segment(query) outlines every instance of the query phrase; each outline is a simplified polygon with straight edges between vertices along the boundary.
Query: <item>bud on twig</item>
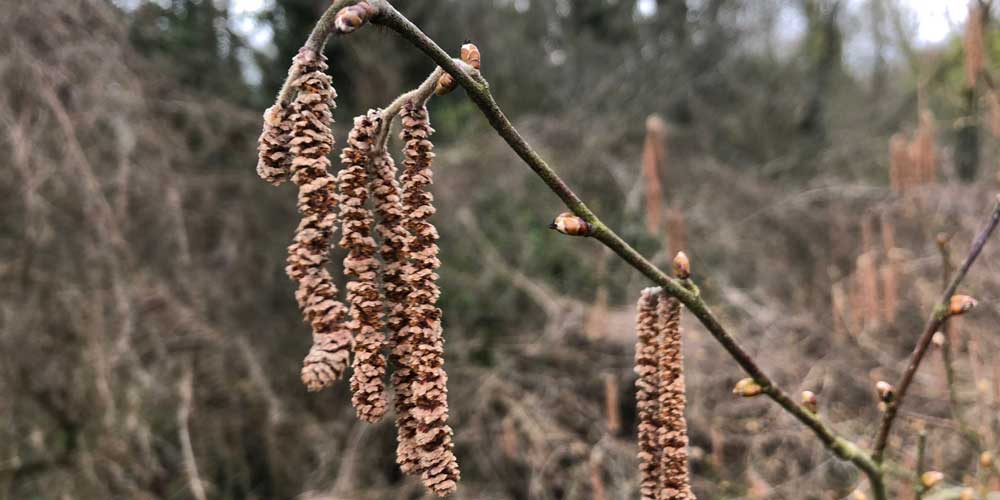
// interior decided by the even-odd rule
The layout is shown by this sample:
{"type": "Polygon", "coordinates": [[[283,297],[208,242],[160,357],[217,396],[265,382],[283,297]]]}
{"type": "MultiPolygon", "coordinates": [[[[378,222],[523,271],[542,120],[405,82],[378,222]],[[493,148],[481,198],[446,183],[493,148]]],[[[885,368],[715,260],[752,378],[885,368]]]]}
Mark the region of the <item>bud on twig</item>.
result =
{"type": "Polygon", "coordinates": [[[976,496],[974,488],[967,487],[962,489],[959,496],[959,500],[974,500],[976,496]]]}
{"type": "Polygon", "coordinates": [[[951,237],[949,234],[943,232],[936,234],[936,243],[939,248],[943,248],[947,247],[950,241],[951,237]]]}
{"type": "Polygon", "coordinates": [[[988,468],[992,467],[994,462],[994,458],[992,453],[988,451],[985,451],[980,454],[979,461],[980,465],[984,468],[988,468]]]}
{"type": "Polygon", "coordinates": [[[593,234],[593,229],[591,225],[581,218],[569,212],[565,212],[556,217],[549,227],[561,233],[573,236],[589,236],[593,234]]]}
{"type": "Polygon", "coordinates": [[[895,391],[892,385],[885,381],[878,381],[875,386],[878,395],[881,401],[887,403],[891,402],[895,396],[895,391]]]}
{"type": "Polygon", "coordinates": [[[930,489],[941,483],[943,481],[944,477],[943,473],[936,471],[928,471],[921,474],[920,479],[921,483],[925,488],[930,489]]]}
{"type": "Polygon", "coordinates": [[[443,96],[453,91],[457,86],[457,82],[451,74],[447,73],[443,73],[438,80],[435,87],[435,94],[439,96],[443,96]]]}
{"type": "Polygon", "coordinates": [[[963,314],[969,311],[978,305],[978,302],[972,297],[965,295],[955,295],[951,297],[949,307],[949,314],[954,316],[963,314]]]}
{"type": "Polygon", "coordinates": [[[377,11],[374,7],[367,2],[361,2],[341,9],[337,14],[334,21],[334,25],[338,33],[343,34],[352,33],[364,25],[377,11]]]}
{"type": "Polygon", "coordinates": [[[479,49],[475,44],[468,40],[466,40],[462,46],[460,52],[460,59],[478,71],[481,67],[481,57],[479,49]]]}
{"type": "Polygon", "coordinates": [[[938,348],[943,348],[946,342],[946,337],[944,333],[939,331],[933,335],[932,340],[933,345],[938,348]]]}
{"type": "Polygon", "coordinates": [[[763,388],[755,381],[751,378],[746,378],[739,381],[733,388],[733,394],[746,398],[758,396],[763,392],[763,388]]]}
{"type": "Polygon", "coordinates": [[[690,278],[691,274],[690,265],[690,261],[687,255],[682,251],[677,253],[673,261],[675,275],[680,279],[685,280],[690,278]]]}
{"type": "Polygon", "coordinates": [[[818,399],[815,393],[811,391],[806,390],[801,393],[801,401],[804,407],[806,407],[809,411],[813,413],[817,413],[818,407],[818,399]]]}
{"type": "Polygon", "coordinates": [[[851,498],[853,500],[868,500],[868,499],[867,495],[863,492],[859,490],[856,490],[852,493],[851,498]]]}

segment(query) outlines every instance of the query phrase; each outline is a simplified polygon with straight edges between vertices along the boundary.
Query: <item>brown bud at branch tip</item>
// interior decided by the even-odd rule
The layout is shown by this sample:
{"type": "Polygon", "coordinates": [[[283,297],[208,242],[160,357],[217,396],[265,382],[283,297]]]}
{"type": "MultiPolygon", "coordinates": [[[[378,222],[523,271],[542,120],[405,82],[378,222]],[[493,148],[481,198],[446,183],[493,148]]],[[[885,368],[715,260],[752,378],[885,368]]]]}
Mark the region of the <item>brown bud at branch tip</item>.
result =
{"type": "Polygon", "coordinates": [[[739,381],[733,388],[733,394],[746,398],[758,396],[763,392],[763,388],[755,381],[751,378],[746,378],[739,381]]]}
{"type": "Polygon", "coordinates": [[[992,453],[988,451],[985,451],[980,454],[979,461],[980,465],[984,468],[991,468],[994,462],[994,458],[992,453]]]}
{"type": "Polygon", "coordinates": [[[343,34],[351,33],[362,27],[377,12],[375,8],[367,2],[358,2],[360,3],[343,8],[337,14],[334,21],[334,25],[338,33],[343,34]]]}
{"type": "Polygon", "coordinates": [[[481,56],[478,48],[473,42],[466,40],[462,46],[460,52],[460,59],[464,62],[477,70],[481,69],[481,56]]]}
{"type": "Polygon", "coordinates": [[[943,473],[936,471],[928,471],[923,473],[920,477],[921,483],[925,488],[929,489],[934,487],[939,484],[943,481],[944,477],[943,473]]]}
{"type": "Polygon", "coordinates": [[[946,342],[946,337],[944,333],[938,330],[932,337],[932,342],[935,347],[939,348],[943,348],[946,342]]]}
{"type": "Polygon", "coordinates": [[[457,86],[457,82],[451,74],[447,73],[443,73],[438,80],[435,87],[435,94],[439,96],[443,96],[453,91],[457,86]]]}
{"type": "Polygon", "coordinates": [[[801,393],[801,399],[803,406],[811,412],[816,414],[818,407],[818,399],[815,393],[811,391],[806,390],[801,393]]]}
{"type": "Polygon", "coordinates": [[[673,261],[674,272],[677,278],[685,280],[691,277],[690,261],[687,255],[682,251],[677,253],[673,261]]]}
{"type": "Polygon", "coordinates": [[[894,389],[892,385],[885,381],[878,381],[876,384],[876,391],[881,401],[888,403],[892,401],[895,395],[894,389]]]}
{"type": "Polygon", "coordinates": [[[949,315],[960,315],[969,311],[978,305],[978,302],[972,297],[965,295],[955,295],[950,298],[949,311],[949,315]]]}
{"type": "Polygon", "coordinates": [[[590,236],[593,232],[592,226],[581,218],[569,212],[558,215],[550,225],[549,228],[571,236],[590,236]]]}

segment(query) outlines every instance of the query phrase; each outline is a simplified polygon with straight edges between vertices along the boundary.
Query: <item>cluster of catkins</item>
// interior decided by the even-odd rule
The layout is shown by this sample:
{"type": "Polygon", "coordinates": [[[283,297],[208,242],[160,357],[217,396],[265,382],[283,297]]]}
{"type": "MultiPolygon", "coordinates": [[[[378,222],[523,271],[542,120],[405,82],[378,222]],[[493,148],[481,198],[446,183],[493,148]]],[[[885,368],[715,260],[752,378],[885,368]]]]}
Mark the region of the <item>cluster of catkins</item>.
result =
{"type": "Polygon", "coordinates": [[[640,491],[642,500],[695,500],[688,477],[688,436],[684,417],[685,401],[685,388],[680,325],[681,303],[657,288],[643,290],[637,306],[637,341],[635,353],[636,391],[640,472],[640,491]]]}
{"type": "Polygon", "coordinates": [[[290,105],[277,104],[265,112],[264,129],[259,141],[258,175],[275,186],[290,179],[299,187],[298,207],[302,217],[289,252],[287,273],[298,285],[296,297],[305,318],[313,328],[313,345],[302,367],[302,381],[311,392],[323,389],[342,377],[353,354],[352,401],[359,419],[375,423],[385,415],[388,404],[385,377],[391,362],[398,437],[397,461],[404,473],[419,476],[428,488],[441,497],[455,492],[460,473],[453,449],[453,432],[448,423],[447,378],[443,365],[443,341],[436,270],[439,266],[436,228],[428,221],[435,211],[431,194],[433,149],[428,111],[422,102],[406,102],[401,111],[404,169],[399,177],[392,157],[378,142],[383,128],[390,125],[376,109],[356,118],[341,157],[342,168],[334,177],[328,156],[334,145],[331,126],[335,95],[323,55],[304,48],[295,58],[291,69],[295,96],[290,105]],[[345,305],[326,266],[339,218],[342,234],[338,244],[348,252],[342,267],[348,280],[345,305]]]}

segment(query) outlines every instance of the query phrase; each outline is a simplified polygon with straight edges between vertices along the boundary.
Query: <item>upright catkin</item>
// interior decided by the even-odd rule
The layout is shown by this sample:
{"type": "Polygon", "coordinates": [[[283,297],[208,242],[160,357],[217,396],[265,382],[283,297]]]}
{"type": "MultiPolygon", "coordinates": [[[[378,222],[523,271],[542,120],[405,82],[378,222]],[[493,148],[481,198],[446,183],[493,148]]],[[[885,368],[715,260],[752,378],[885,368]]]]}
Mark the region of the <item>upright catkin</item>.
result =
{"type": "Polygon", "coordinates": [[[443,339],[441,323],[441,310],[435,305],[440,295],[436,281],[438,277],[435,271],[439,266],[436,228],[428,220],[435,212],[433,196],[427,189],[432,182],[433,146],[429,139],[432,132],[426,106],[411,102],[404,105],[400,115],[403,127],[401,134],[404,143],[404,171],[402,178],[406,218],[405,225],[410,234],[409,246],[410,262],[405,271],[411,290],[407,298],[410,348],[403,362],[411,370],[410,379],[403,382],[409,385],[408,409],[414,434],[412,450],[404,450],[403,460],[413,452],[424,484],[440,497],[454,493],[460,475],[453,449],[453,431],[448,424],[447,377],[443,364],[443,339]]]}
{"type": "Polygon", "coordinates": [[[289,149],[294,159],[290,162],[291,180],[299,187],[298,206],[302,218],[289,251],[286,272],[298,285],[296,298],[313,332],[313,346],[305,359],[301,375],[303,383],[312,391],[319,390],[331,384],[342,376],[348,364],[353,338],[344,321],[348,309],[338,299],[336,286],[326,268],[331,243],[337,224],[336,212],[337,202],[334,187],[335,180],[329,172],[330,162],[327,156],[333,148],[334,140],[330,126],[336,93],[332,87],[324,57],[311,50],[301,50],[293,63],[302,69],[294,83],[298,93],[291,107],[290,120],[292,124],[289,149]]]}
{"type": "Polygon", "coordinates": [[[890,186],[893,192],[900,193],[908,188],[907,175],[910,162],[910,151],[908,145],[908,141],[902,133],[896,133],[891,138],[889,142],[889,172],[890,186]]]}
{"type": "Polygon", "coordinates": [[[387,404],[383,378],[386,371],[386,361],[383,351],[385,347],[385,336],[382,330],[382,301],[378,283],[380,263],[376,255],[377,247],[372,231],[375,222],[373,211],[367,206],[369,197],[369,168],[372,150],[382,121],[380,110],[371,110],[365,115],[356,117],[345,148],[341,155],[342,169],[338,177],[343,234],[339,244],[349,252],[344,261],[344,272],[350,279],[346,286],[352,320],[349,325],[355,337],[353,372],[351,379],[352,401],[359,419],[366,422],[376,422],[384,416],[387,404]]]}
{"type": "Polygon", "coordinates": [[[393,366],[391,378],[394,389],[394,405],[396,412],[397,440],[397,461],[405,474],[412,474],[419,471],[415,444],[416,428],[410,410],[414,372],[410,364],[412,347],[407,310],[407,299],[411,288],[407,281],[406,268],[409,257],[409,233],[404,225],[405,214],[402,202],[402,190],[396,178],[397,170],[391,155],[384,151],[376,154],[373,160],[373,176],[372,189],[378,220],[376,232],[381,240],[379,252],[383,262],[383,294],[387,312],[386,326],[389,336],[390,360],[393,366]]]}
{"type": "Polygon", "coordinates": [[[936,182],[937,174],[937,157],[935,117],[930,110],[923,110],[920,114],[919,126],[915,133],[914,139],[910,146],[911,150],[910,157],[914,163],[915,175],[918,179],[918,184],[932,184],[936,182]]]}
{"type": "Polygon", "coordinates": [[[663,192],[660,173],[666,160],[666,152],[664,144],[666,132],[666,124],[658,115],[651,115],[646,122],[646,135],[642,157],[642,169],[645,197],[646,221],[648,231],[652,234],[657,234],[661,226],[663,192]]]}
{"type": "Polygon", "coordinates": [[[658,288],[644,289],[638,302],[636,323],[637,335],[634,370],[638,377],[636,381],[636,400],[638,419],[637,433],[640,465],[640,492],[642,500],[657,500],[660,481],[660,463],[661,455],[658,443],[659,417],[658,413],[659,393],[657,337],[658,331],[658,288]]]}
{"type": "Polygon", "coordinates": [[[983,9],[978,2],[970,2],[964,40],[964,63],[967,88],[975,88],[980,74],[985,64],[984,41],[984,14],[983,9]]]}
{"type": "Polygon", "coordinates": [[[669,250],[669,255],[676,255],[680,252],[689,250],[687,243],[687,235],[685,217],[681,206],[679,202],[675,200],[668,208],[666,212],[666,218],[667,246],[669,250]]]}
{"type": "Polygon", "coordinates": [[[658,350],[659,408],[657,444],[660,452],[659,463],[660,468],[658,498],[662,500],[691,500],[696,499],[690,487],[688,468],[688,439],[687,428],[684,414],[686,403],[680,321],[682,308],[678,300],[661,293],[657,305],[657,316],[659,335],[658,350]]]}

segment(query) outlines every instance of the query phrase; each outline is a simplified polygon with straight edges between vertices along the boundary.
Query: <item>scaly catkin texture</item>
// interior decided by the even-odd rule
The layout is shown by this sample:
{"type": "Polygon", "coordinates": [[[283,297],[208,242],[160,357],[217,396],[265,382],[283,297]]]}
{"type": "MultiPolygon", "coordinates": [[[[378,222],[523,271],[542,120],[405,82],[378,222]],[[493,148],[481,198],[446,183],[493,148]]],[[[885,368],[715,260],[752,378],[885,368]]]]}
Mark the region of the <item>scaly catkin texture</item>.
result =
{"type": "MultiPolygon", "coordinates": [[[[275,186],[281,185],[291,177],[293,152],[290,150],[293,126],[292,117],[293,110],[284,103],[277,103],[265,111],[262,133],[258,140],[258,156],[257,173],[264,180],[275,186]]],[[[294,58],[289,70],[290,75],[303,74],[303,64],[310,62],[300,55],[294,58]]]]}
{"type": "Polygon", "coordinates": [[[394,402],[398,435],[397,460],[402,471],[409,475],[420,471],[415,446],[416,426],[410,411],[414,370],[410,365],[412,346],[407,310],[407,298],[411,290],[405,273],[409,255],[408,241],[410,236],[405,226],[405,216],[402,200],[402,190],[396,178],[397,170],[391,155],[385,151],[373,158],[373,174],[372,189],[378,220],[376,231],[381,240],[379,253],[383,262],[383,290],[387,312],[386,328],[389,333],[390,359],[393,365],[391,380],[394,387],[394,402]]]}
{"type": "Polygon", "coordinates": [[[686,404],[680,322],[681,314],[681,304],[677,299],[660,294],[657,307],[658,335],[658,369],[659,389],[658,404],[659,408],[657,445],[659,449],[660,486],[658,498],[662,500],[694,500],[695,496],[691,490],[688,473],[688,436],[684,413],[686,404]]]}
{"type": "Polygon", "coordinates": [[[329,258],[329,250],[337,224],[334,179],[329,172],[330,162],[327,156],[333,148],[334,139],[330,127],[336,94],[325,71],[327,67],[324,58],[315,52],[303,50],[297,55],[294,64],[302,67],[301,76],[294,82],[298,93],[291,107],[291,136],[288,149],[294,158],[289,164],[292,181],[299,187],[298,206],[302,218],[289,251],[286,272],[298,285],[296,299],[313,331],[313,346],[305,359],[301,375],[303,383],[313,392],[331,384],[342,376],[348,363],[353,340],[351,333],[344,325],[346,307],[339,301],[335,284],[324,266],[329,258]]]}
{"type": "Polygon", "coordinates": [[[637,431],[640,467],[640,492],[642,500],[657,500],[660,481],[659,470],[660,454],[658,444],[658,406],[659,394],[657,338],[658,331],[658,289],[644,289],[637,305],[637,343],[635,349],[635,372],[638,376],[636,383],[636,399],[638,419],[638,427],[637,431]]]}
{"type": "Polygon", "coordinates": [[[290,174],[292,155],[288,148],[292,132],[291,110],[286,107],[276,104],[266,110],[263,117],[263,131],[258,140],[258,156],[257,173],[264,180],[276,186],[286,182],[290,174]]]}
{"type": "Polygon", "coordinates": [[[460,475],[453,449],[453,431],[448,424],[447,379],[443,364],[443,340],[441,324],[441,310],[435,305],[440,294],[436,281],[438,277],[435,271],[439,266],[436,228],[427,220],[434,214],[433,197],[427,188],[432,182],[433,146],[429,139],[432,132],[426,107],[407,103],[400,114],[403,127],[401,135],[404,142],[405,169],[402,177],[406,217],[405,226],[409,233],[410,263],[405,270],[411,290],[407,298],[410,352],[405,354],[403,364],[411,369],[409,384],[409,411],[414,431],[413,450],[404,450],[403,460],[414,452],[424,485],[441,497],[454,493],[460,475]]]}
{"type": "Polygon", "coordinates": [[[344,261],[344,273],[351,278],[347,285],[347,294],[352,317],[350,327],[355,337],[353,372],[351,380],[352,400],[359,420],[375,423],[385,415],[387,403],[383,378],[386,371],[386,360],[384,355],[385,337],[382,331],[382,302],[378,282],[380,264],[376,255],[377,247],[372,234],[374,215],[366,205],[369,197],[369,182],[368,167],[371,162],[370,156],[381,121],[380,111],[370,110],[367,114],[357,117],[341,157],[344,166],[338,177],[343,234],[339,245],[349,252],[344,261]]]}

